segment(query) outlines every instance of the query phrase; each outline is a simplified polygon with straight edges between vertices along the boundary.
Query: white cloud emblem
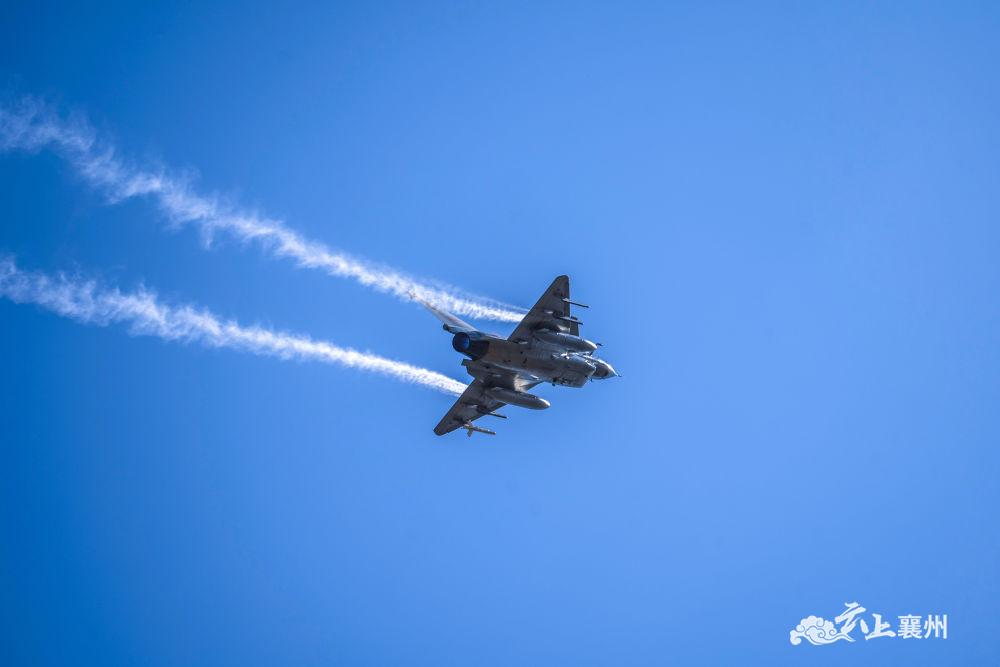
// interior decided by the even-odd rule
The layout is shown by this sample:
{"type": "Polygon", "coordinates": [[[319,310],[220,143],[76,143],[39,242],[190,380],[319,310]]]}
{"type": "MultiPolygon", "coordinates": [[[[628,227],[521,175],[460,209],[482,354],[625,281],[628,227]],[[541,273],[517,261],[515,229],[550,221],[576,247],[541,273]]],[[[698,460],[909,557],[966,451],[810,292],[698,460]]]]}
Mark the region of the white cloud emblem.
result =
{"type": "Polygon", "coordinates": [[[813,645],[831,644],[840,639],[851,641],[850,637],[844,633],[837,630],[833,623],[820,617],[811,615],[801,620],[794,630],[790,630],[790,642],[794,645],[800,644],[803,637],[813,645]]]}

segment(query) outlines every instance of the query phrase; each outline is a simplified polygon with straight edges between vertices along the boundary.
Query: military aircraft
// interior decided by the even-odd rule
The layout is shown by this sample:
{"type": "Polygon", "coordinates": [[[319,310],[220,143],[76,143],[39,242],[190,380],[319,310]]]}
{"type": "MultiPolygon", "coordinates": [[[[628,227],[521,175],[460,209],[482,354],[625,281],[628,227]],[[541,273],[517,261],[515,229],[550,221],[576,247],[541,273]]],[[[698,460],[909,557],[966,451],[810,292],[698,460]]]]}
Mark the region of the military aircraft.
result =
{"type": "Polygon", "coordinates": [[[565,275],[557,277],[508,338],[482,332],[458,318],[414,296],[443,323],[443,329],[453,335],[452,348],[468,357],[461,362],[474,379],[434,429],[436,435],[443,435],[460,428],[466,429],[469,437],[475,432],[493,435],[497,433],[472,423],[483,416],[507,417],[495,411],[507,404],[535,410],[549,408],[550,402],[527,391],[543,382],[572,387],[582,387],[590,380],[600,380],[619,376],[609,363],[592,355],[600,345],[579,336],[580,321],[570,313],[570,305],[589,307],[570,300],[569,279],[565,275]]]}

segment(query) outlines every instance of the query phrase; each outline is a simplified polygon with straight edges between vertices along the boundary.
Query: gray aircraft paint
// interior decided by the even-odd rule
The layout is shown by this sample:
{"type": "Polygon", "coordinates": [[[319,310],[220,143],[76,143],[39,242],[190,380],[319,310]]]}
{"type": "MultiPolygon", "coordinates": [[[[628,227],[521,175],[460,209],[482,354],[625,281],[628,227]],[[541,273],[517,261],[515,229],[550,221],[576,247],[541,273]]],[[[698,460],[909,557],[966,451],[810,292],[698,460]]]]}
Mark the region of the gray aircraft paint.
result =
{"type": "Polygon", "coordinates": [[[434,429],[439,436],[464,427],[470,436],[473,432],[496,433],[471,423],[482,416],[501,416],[494,411],[507,404],[538,410],[548,408],[549,402],[527,391],[545,381],[559,386],[582,387],[590,380],[606,379],[618,375],[607,361],[592,356],[599,346],[579,335],[580,321],[570,313],[570,305],[584,306],[570,300],[568,276],[558,276],[508,338],[482,332],[458,318],[414,296],[443,323],[443,329],[453,334],[452,347],[468,358],[461,362],[474,379],[434,429]]]}

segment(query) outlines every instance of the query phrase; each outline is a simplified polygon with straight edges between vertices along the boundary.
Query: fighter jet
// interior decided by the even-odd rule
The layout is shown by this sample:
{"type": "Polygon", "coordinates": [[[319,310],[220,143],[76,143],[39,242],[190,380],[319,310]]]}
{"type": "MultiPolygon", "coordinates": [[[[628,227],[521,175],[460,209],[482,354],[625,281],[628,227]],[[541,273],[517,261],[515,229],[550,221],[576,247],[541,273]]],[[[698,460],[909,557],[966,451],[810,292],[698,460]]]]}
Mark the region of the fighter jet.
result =
{"type": "Polygon", "coordinates": [[[484,415],[507,419],[495,411],[507,404],[537,410],[549,408],[550,402],[527,391],[543,382],[572,387],[582,387],[590,380],[600,380],[619,376],[608,362],[593,356],[599,345],[579,336],[580,321],[570,313],[570,306],[589,307],[570,300],[569,279],[564,275],[557,277],[508,338],[482,332],[458,318],[414,296],[443,323],[443,329],[453,335],[451,347],[467,357],[461,362],[474,379],[434,429],[439,436],[464,427],[471,438],[473,432],[496,435],[492,430],[472,423],[484,415]]]}

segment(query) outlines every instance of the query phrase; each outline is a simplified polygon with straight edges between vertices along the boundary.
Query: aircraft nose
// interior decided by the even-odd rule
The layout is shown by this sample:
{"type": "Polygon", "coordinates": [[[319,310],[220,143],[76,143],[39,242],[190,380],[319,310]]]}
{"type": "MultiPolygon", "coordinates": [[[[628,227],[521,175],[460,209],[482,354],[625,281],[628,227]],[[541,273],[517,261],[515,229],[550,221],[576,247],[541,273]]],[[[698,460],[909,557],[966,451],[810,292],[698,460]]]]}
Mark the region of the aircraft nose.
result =
{"type": "Polygon", "coordinates": [[[601,360],[595,360],[599,362],[593,375],[593,379],[606,379],[612,377],[617,377],[618,373],[614,369],[608,362],[601,360]]]}

